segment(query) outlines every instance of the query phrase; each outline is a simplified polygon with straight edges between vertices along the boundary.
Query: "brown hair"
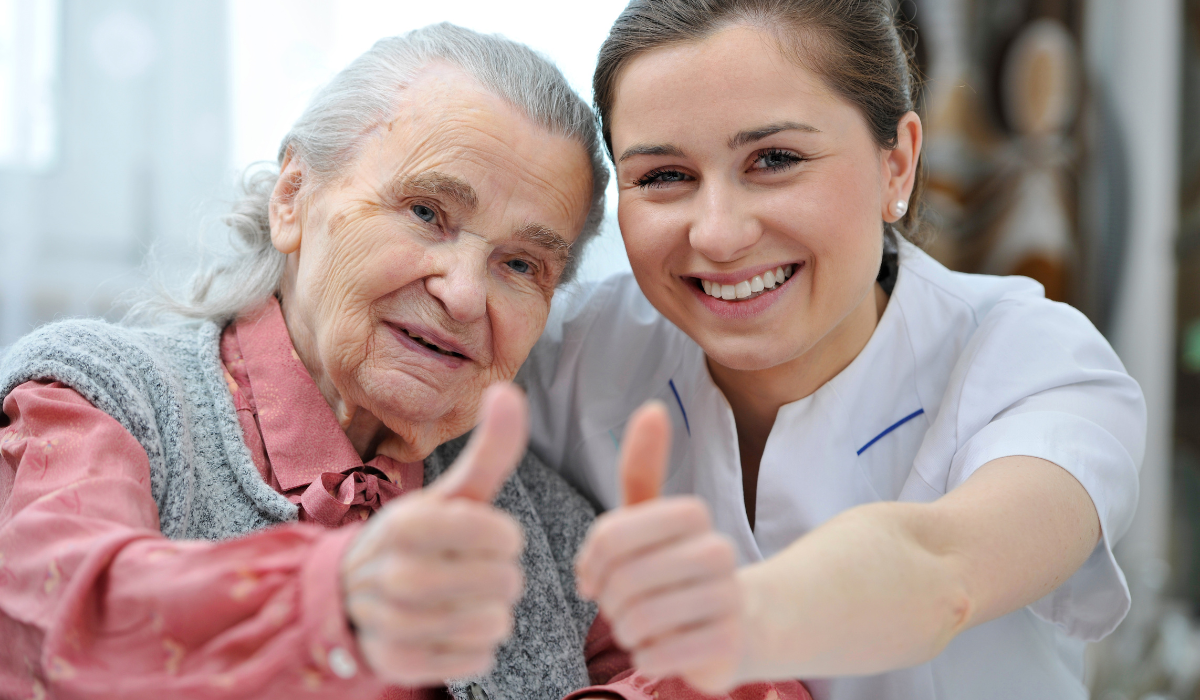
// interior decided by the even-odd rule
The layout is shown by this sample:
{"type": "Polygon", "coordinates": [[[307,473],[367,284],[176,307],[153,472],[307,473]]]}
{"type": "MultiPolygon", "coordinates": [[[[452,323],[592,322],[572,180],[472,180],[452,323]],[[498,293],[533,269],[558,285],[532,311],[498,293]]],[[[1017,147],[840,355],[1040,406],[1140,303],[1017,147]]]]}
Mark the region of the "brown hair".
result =
{"type": "MultiPolygon", "coordinates": [[[[600,51],[593,81],[594,102],[602,124],[604,141],[612,157],[611,117],[617,84],[624,66],[641,54],[673,44],[701,41],[719,30],[738,24],[748,24],[772,33],[792,55],[862,113],[879,148],[889,150],[897,146],[899,121],[905,114],[916,109],[920,80],[908,32],[902,32],[892,0],[632,0],[615,22],[600,51]]],[[[923,242],[921,224],[921,194],[924,184],[924,165],[920,160],[908,213],[894,226],[902,235],[916,243],[923,242]]]]}

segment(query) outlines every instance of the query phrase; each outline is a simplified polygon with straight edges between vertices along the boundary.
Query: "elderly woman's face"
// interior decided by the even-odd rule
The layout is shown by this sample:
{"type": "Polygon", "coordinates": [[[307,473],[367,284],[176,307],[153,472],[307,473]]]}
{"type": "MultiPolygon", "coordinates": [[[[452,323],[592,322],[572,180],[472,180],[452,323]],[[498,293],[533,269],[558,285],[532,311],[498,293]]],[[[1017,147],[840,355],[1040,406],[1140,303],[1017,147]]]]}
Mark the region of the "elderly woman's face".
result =
{"type": "Polygon", "coordinates": [[[567,261],[568,247],[580,234],[589,208],[592,183],[589,157],[581,144],[549,133],[455,68],[432,65],[404,94],[398,118],[372,131],[343,179],[309,193],[302,163],[286,163],[272,208],[272,234],[276,247],[290,256],[283,286],[284,313],[296,349],[344,426],[363,419],[363,410],[386,425],[392,457],[420,459],[440,443],[471,428],[484,387],[513,377],[544,327],[552,294],[567,261]]]}

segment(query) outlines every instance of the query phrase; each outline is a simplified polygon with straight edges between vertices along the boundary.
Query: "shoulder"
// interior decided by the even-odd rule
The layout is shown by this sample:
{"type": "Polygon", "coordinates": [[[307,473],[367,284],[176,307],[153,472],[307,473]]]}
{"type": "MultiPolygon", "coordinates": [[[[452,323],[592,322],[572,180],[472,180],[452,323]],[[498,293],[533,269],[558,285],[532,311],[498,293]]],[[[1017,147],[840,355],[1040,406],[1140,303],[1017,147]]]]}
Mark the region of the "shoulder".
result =
{"type": "Polygon", "coordinates": [[[545,331],[523,366],[517,380],[529,394],[535,415],[541,408],[539,402],[546,396],[560,393],[586,397],[592,411],[612,409],[618,415],[624,415],[626,405],[639,405],[647,387],[658,387],[657,377],[671,375],[695,343],[656,310],[645,297],[630,273],[613,276],[597,283],[566,288],[557,295],[545,331]]]}
{"type": "Polygon", "coordinates": [[[177,382],[173,380],[177,366],[198,353],[212,334],[214,343],[219,332],[214,325],[197,323],[149,328],[136,328],[93,319],[81,319],[58,322],[44,326],[17,341],[0,361],[0,398],[17,386],[31,380],[56,380],[76,390],[94,405],[115,416],[144,404],[149,395],[171,390],[177,382]]]}
{"type": "Polygon", "coordinates": [[[1045,300],[1043,287],[1035,281],[1025,277],[972,274],[951,271],[912,244],[903,241],[900,245],[901,275],[905,283],[904,293],[895,296],[907,315],[920,316],[918,307],[922,307],[960,325],[965,323],[972,331],[978,327],[982,319],[1003,302],[1018,300],[1032,302],[1053,303],[1045,300]]]}
{"type": "Polygon", "coordinates": [[[1071,306],[1045,299],[1042,286],[1028,278],[965,274],[950,271],[911,245],[902,245],[902,291],[892,299],[899,305],[918,364],[927,372],[940,372],[967,363],[958,369],[993,373],[1005,367],[1025,373],[1055,369],[1055,359],[1069,365],[1084,365],[1124,372],[1122,365],[1106,340],[1083,314],[1071,306]]]}
{"type": "Polygon", "coordinates": [[[631,273],[623,273],[592,283],[566,286],[556,294],[546,328],[535,352],[553,347],[565,352],[582,349],[584,337],[588,353],[605,354],[619,348],[624,359],[629,359],[631,350],[661,342],[676,343],[682,333],[661,315],[646,298],[631,273]]]}

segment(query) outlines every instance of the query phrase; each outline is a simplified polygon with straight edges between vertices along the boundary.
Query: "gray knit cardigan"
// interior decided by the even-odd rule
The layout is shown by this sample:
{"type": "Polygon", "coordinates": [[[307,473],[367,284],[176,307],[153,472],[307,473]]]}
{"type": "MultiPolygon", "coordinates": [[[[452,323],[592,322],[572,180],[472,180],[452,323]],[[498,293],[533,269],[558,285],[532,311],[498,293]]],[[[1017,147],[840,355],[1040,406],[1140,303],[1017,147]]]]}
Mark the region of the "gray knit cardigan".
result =
{"type": "MultiPolygon", "coordinates": [[[[76,390],[95,406],[114,418],[139,441],[149,457],[152,495],[158,507],[163,535],[172,539],[224,540],[297,519],[297,508],[262,480],[246,447],[219,358],[220,326],[206,322],[138,329],[96,321],[67,321],[44,327],[17,342],[0,361],[0,402],[17,386],[29,380],[57,380],[76,390]]],[[[504,485],[494,503],[522,523],[527,541],[522,558],[526,579],[526,591],[515,612],[516,625],[512,638],[500,648],[494,668],[486,677],[449,682],[456,699],[556,700],[589,683],[583,643],[597,610],[575,594],[572,560],[594,516],[589,504],[528,452],[512,478],[504,485]]],[[[465,436],[442,445],[424,461],[427,484],[447,468],[465,444],[465,436]]]]}

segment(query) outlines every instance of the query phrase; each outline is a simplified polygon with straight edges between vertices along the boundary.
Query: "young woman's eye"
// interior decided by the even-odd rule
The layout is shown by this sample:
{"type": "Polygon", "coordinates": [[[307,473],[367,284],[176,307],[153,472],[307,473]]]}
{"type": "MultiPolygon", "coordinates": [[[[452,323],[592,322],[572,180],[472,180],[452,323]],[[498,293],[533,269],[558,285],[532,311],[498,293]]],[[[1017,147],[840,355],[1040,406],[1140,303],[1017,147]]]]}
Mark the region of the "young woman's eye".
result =
{"type": "Polygon", "coordinates": [[[773,172],[786,169],[804,160],[795,154],[787,151],[777,150],[769,150],[759,154],[754,162],[756,168],[773,172]]]}
{"type": "Polygon", "coordinates": [[[652,171],[638,179],[635,184],[642,188],[663,186],[664,185],[688,180],[689,176],[679,171],[670,169],[662,169],[652,171]]]}
{"type": "Polygon", "coordinates": [[[533,272],[533,266],[528,262],[521,259],[513,259],[506,263],[513,271],[523,275],[533,272]]]}
{"type": "Polygon", "coordinates": [[[412,212],[420,219],[428,223],[432,223],[437,219],[437,214],[435,210],[428,206],[420,204],[412,205],[412,212]]]}

